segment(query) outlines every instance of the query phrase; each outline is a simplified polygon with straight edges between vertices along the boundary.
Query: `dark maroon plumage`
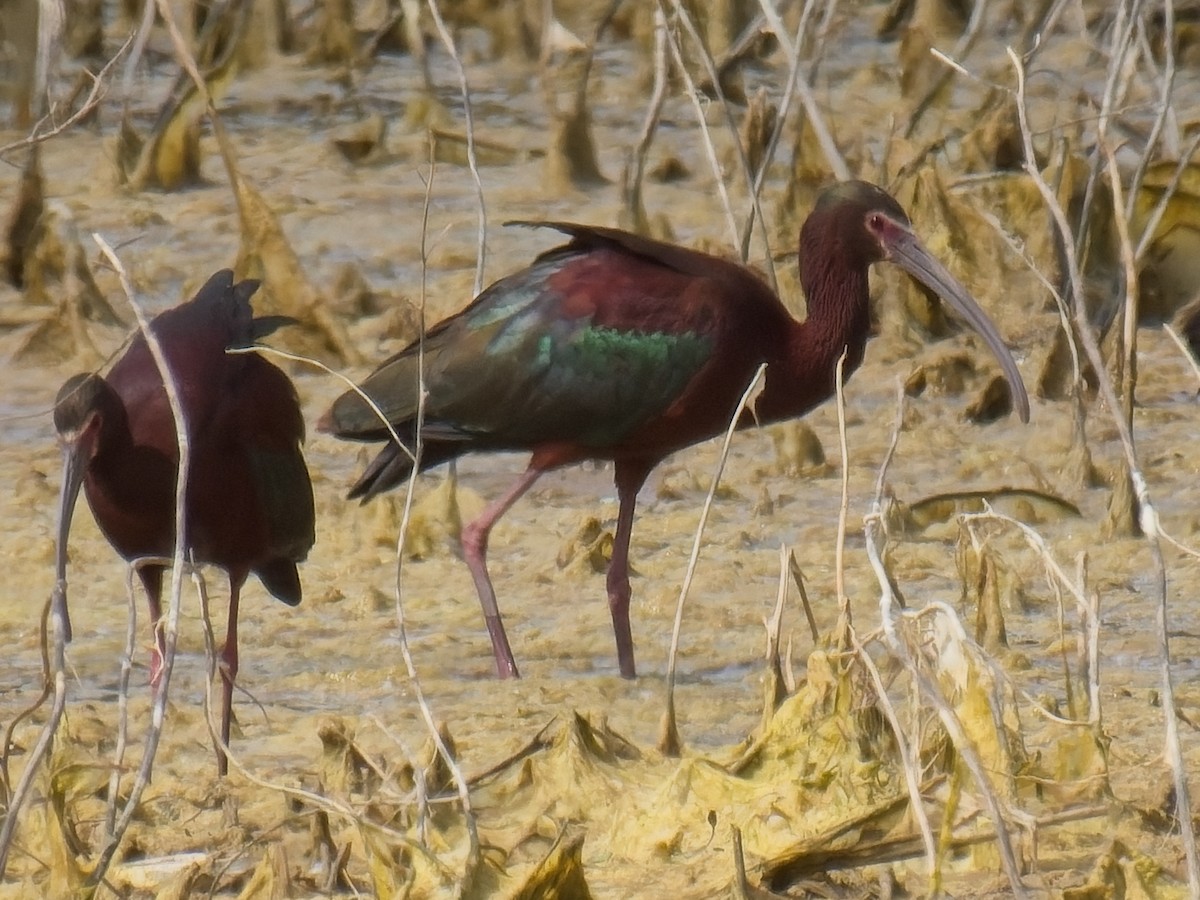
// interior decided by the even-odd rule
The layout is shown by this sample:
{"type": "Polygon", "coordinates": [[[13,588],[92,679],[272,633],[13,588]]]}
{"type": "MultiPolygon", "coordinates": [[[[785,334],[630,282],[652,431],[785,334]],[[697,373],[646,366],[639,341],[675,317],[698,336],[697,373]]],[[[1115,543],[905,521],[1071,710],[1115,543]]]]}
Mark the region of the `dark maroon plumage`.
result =
{"type": "MultiPolygon", "coordinates": [[[[258,281],[233,282],[232,272],[223,269],[211,278],[193,300],[156,316],[150,327],[162,347],[178,389],[189,437],[190,465],[186,502],[186,548],[196,561],[224,568],[230,579],[230,604],[223,664],[222,739],[228,743],[232,686],[238,669],[237,622],[240,588],[252,571],[273,595],[292,606],[301,602],[301,589],[296,564],[305,558],[315,538],[313,494],[301,450],[304,427],[295,390],[285,374],[257,354],[226,354],[228,347],[247,346],[289,320],[278,317],[254,318],[250,302],[258,281]]],[[[105,378],[95,374],[74,375],[59,391],[53,418],[65,451],[64,493],[59,542],[65,548],[75,500],[81,483],[99,527],[123,559],[172,556],[175,538],[175,487],[179,458],[174,420],[160,374],[143,335],[138,335],[105,378]]],[[[155,639],[150,676],[156,684],[161,672],[164,637],[160,627],[163,566],[141,567],[155,639]]],[[[228,766],[224,752],[217,752],[222,775],[228,766]]]]}
{"type": "MultiPolygon", "coordinates": [[[[536,223],[568,233],[571,242],[539,256],[529,267],[493,284],[464,310],[433,327],[425,337],[423,363],[427,397],[422,428],[422,469],[473,451],[527,450],[533,453],[527,470],[508,492],[463,530],[463,551],[479,592],[501,677],[517,674],[485,564],[488,535],[495,522],[546,470],[586,459],[613,459],[620,508],[607,586],[622,676],[635,676],[629,620],[628,548],[637,492],[654,466],[670,453],[718,434],[727,426],[742,392],[761,363],[767,363],[764,390],[740,425],[798,417],[833,395],[836,361],[845,348],[847,377],[861,362],[869,332],[868,269],[875,261],[893,261],[942,296],[985,338],[1002,366],[1021,420],[1028,419],[1028,400],[1015,363],[992,324],[958,282],[924,249],[899,204],[882,189],[863,182],[846,182],[826,189],[802,228],[799,250],[802,283],[808,302],[808,318],[798,323],[757,274],[731,261],[613,229],[562,223],[536,223]]],[[[399,447],[367,403],[354,391],[340,396],[318,427],[345,439],[387,442],[349,493],[364,500],[397,485],[411,473],[418,407],[418,343],[382,363],[362,385],[409,449],[399,447]]]]}

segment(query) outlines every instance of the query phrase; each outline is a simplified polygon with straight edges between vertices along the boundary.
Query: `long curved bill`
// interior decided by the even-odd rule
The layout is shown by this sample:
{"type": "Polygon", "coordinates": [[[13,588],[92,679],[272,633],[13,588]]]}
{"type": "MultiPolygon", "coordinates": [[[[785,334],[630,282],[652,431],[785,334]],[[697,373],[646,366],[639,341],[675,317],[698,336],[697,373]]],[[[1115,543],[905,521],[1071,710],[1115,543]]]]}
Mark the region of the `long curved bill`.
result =
{"type": "Polygon", "coordinates": [[[1022,422],[1027,424],[1030,414],[1028,395],[1016,363],[994,324],[967,291],[936,258],[932,256],[913,232],[907,228],[896,227],[886,243],[890,260],[899,266],[949,303],[985,341],[999,364],[1010,389],[1014,406],[1022,422]]]}
{"type": "Polygon", "coordinates": [[[66,591],[67,577],[67,547],[74,510],[87,466],[88,455],[85,448],[80,446],[81,437],[77,436],[61,438],[63,473],[58,514],[55,560],[55,573],[56,583],[51,614],[61,614],[65,640],[69,642],[73,635],[68,611],[66,591]]]}

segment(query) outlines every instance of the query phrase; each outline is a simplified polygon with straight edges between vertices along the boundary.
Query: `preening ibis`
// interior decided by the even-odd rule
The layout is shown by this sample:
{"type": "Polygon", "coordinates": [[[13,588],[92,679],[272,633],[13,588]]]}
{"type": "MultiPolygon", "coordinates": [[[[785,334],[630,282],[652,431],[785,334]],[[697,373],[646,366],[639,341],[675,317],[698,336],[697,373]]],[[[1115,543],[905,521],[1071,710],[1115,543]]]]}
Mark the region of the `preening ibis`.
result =
{"type": "MultiPolygon", "coordinates": [[[[628,553],[637,493],[651,470],[670,453],[712,437],[726,429],[742,393],[761,362],[768,364],[754,416],[742,415],[741,427],[801,416],[834,394],[836,361],[845,348],[847,376],[860,365],[869,333],[868,271],[872,263],[890,260],[945,299],[983,337],[1000,363],[1021,421],[1028,421],[1029,402],[1015,362],[991,321],[954,277],[924,248],[899,204],[885,190],[864,182],[844,182],[825,189],[800,231],[799,261],[808,317],[797,322],[757,273],[737,263],[615,229],[557,222],[530,223],[563,231],[570,241],[537,257],[531,265],[493,284],[463,310],[429,329],[424,342],[425,403],[420,464],[422,470],[471,452],[530,450],[527,471],[462,532],[462,549],[480,597],[500,677],[518,675],[484,559],[492,526],[546,470],[589,459],[613,460],[619,510],[607,588],[621,675],[636,676],[629,617],[628,553]]],[[[406,480],[413,466],[411,452],[398,446],[369,405],[353,390],[338,397],[317,427],[347,440],[387,442],[349,492],[349,497],[366,500],[406,480]]],[[[361,385],[410,449],[415,446],[418,405],[418,346],[416,342],[381,364],[361,385]]]]}
{"type": "MultiPolygon", "coordinates": [[[[191,451],[186,496],[186,548],[191,559],[225,569],[230,583],[229,615],[221,669],[223,683],[221,737],[228,745],[233,684],[238,670],[238,609],[241,587],[253,572],[273,596],[294,607],[302,598],[296,563],[304,560],[315,539],[313,492],[301,448],[304,426],[295,389],[286,374],[257,354],[226,354],[227,347],[247,346],[291,320],[281,317],[254,318],[250,300],[259,283],[248,279],[235,284],[231,270],[214,274],[191,301],[159,314],[149,326],[162,347],[180,396],[191,451]]],[[[64,486],[58,545],[66,547],[72,514],[81,483],[100,529],[123,559],[172,556],[175,539],[175,490],[179,461],[175,424],[160,374],[143,335],[139,334],[106,376],[88,373],[72,376],[59,391],[53,416],[64,452],[64,486]]],[[[148,565],[138,570],[148,595],[153,641],[150,682],[157,683],[161,675],[165,642],[160,626],[163,565],[148,565]]],[[[218,770],[224,776],[229,761],[218,747],[218,770]]]]}

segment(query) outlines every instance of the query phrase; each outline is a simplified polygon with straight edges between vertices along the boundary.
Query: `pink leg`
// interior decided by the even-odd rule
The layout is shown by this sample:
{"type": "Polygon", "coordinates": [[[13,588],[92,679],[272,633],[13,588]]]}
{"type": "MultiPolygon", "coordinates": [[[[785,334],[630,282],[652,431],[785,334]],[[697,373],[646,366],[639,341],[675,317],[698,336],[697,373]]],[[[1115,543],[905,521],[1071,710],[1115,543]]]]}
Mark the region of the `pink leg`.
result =
{"type": "Polygon", "coordinates": [[[462,551],[476,587],[493,647],[499,678],[520,677],[504,628],[498,608],[494,589],[486,568],[486,555],[490,530],[503,514],[531,487],[541,474],[543,470],[530,466],[504,495],[486,508],[481,515],[464,528],[461,535],[462,551]]]}
{"type": "Polygon", "coordinates": [[[618,518],[612,556],[607,576],[607,592],[617,649],[619,667],[622,677],[631,679],[636,677],[634,652],[629,615],[631,595],[628,558],[637,495],[652,467],[642,463],[627,463],[617,462],[614,480],[617,488],[619,504],[618,518]]]}
{"type": "Polygon", "coordinates": [[[148,598],[147,603],[153,642],[150,659],[150,686],[157,689],[163,673],[165,649],[165,636],[162,629],[161,592],[163,568],[155,566],[147,566],[140,569],[139,573],[148,598]]]}
{"type": "Polygon", "coordinates": [[[221,653],[220,671],[222,682],[221,744],[217,749],[218,774],[223,777],[228,773],[228,761],[225,748],[230,744],[232,694],[238,670],[238,613],[240,589],[247,575],[230,573],[230,596],[226,640],[221,653]]]}

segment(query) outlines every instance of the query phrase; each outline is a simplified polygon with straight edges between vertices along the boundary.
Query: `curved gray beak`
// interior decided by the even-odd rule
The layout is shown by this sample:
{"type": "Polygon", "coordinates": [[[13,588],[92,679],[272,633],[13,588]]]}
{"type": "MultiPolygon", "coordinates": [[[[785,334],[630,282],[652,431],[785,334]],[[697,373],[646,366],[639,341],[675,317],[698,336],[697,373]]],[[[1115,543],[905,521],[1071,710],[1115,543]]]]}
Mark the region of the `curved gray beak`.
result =
{"type": "Polygon", "coordinates": [[[936,258],[932,256],[912,231],[906,228],[897,228],[898,235],[886,243],[889,259],[948,302],[951,306],[985,341],[999,364],[1009,386],[1015,410],[1023,423],[1028,423],[1030,414],[1028,395],[1016,363],[994,324],[967,291],[936,258]]]}
{"type": "Polygon", "coordinates": [[[60,440],[63,462],[63,472],[56,534],[55,571],[56,585],[54,593],[54,606],[62,605],[60,609],[52,609],[52,614],[62,614],[65,641],[69,642],[73,636],[69,617],[66,594],[67,574],[67,547],[73,514],[90,455],[89,448],[85,445],[89,438],[81,434],[62,436],[60,440]]]}

